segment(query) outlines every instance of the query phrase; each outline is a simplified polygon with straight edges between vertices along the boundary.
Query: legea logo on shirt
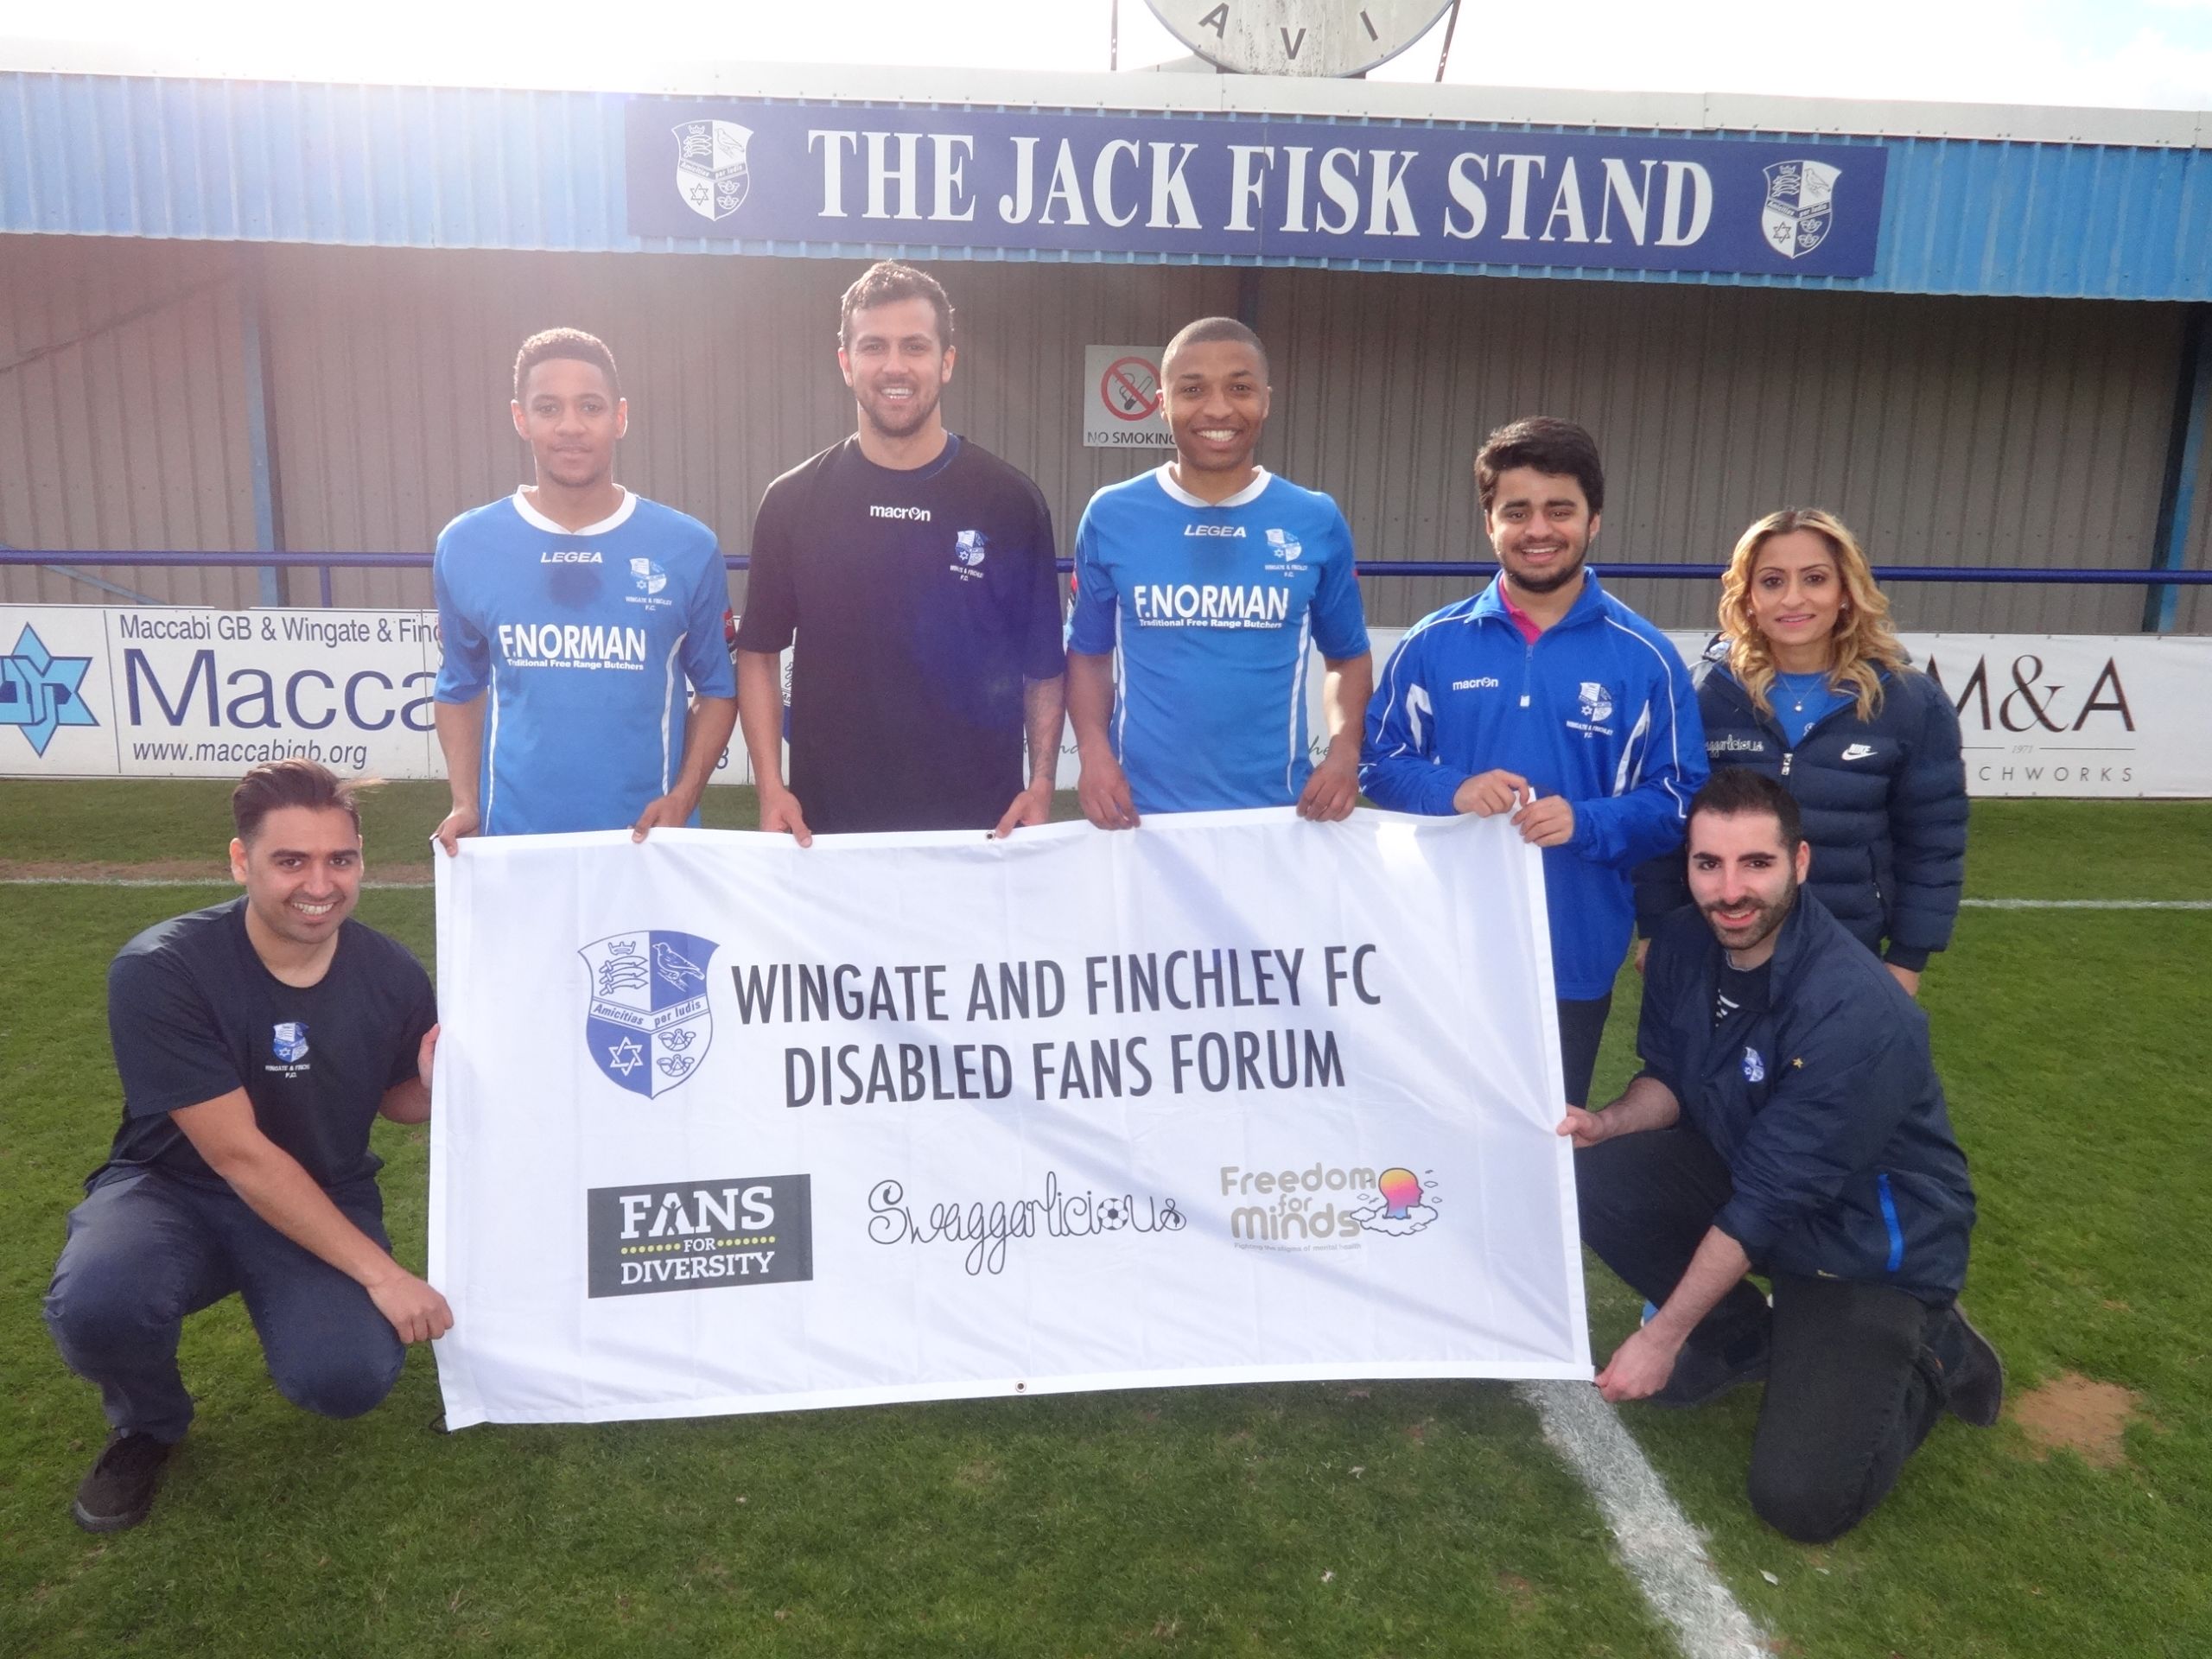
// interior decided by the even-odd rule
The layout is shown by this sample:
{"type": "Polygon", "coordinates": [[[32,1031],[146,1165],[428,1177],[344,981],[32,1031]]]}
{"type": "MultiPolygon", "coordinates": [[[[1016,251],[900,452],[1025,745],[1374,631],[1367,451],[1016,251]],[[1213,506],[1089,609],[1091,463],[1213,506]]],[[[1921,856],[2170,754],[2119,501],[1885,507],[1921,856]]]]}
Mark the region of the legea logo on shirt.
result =
{"type": "Polygon", "coordinates": [[[540,564],[600,564],[604,563],[600,552],[593,550],[547,550],[541,552],[540,564]]]}

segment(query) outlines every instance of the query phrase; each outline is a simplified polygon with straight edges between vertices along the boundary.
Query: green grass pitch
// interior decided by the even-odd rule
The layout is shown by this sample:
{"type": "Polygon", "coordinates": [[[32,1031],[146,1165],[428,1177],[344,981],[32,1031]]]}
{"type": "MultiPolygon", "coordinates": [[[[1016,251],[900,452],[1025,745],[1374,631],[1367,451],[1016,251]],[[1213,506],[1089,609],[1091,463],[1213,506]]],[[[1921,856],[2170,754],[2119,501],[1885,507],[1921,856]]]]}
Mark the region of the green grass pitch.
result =
{"type": "MultiPolygon", "coordinates": [[[[102,1157],[118,1109],[105,1029],[103,973],[117,945],[139,927],[219,895],[181,887],[5,887],[0,898],[0,1655],[1668,1655],[1671,1642],[1620,1567],[1598,1513],[1505,1384],[1387,1382],[1158,1390],[656,1423],[438,1432],[434,1367],[419,1349],[386,1405],[349,1424],[311,1419],[276,1396],[234,1300],[188,1325],[182,1362],[200,1413],[147,1526],[101,1540],[71,1524],[68,1497],[104,1434],[95,1394],[61,1367],[38,1306],[79,1181],[102,1157]]],[[[1967,1303],[2007,1356],[2014,1396],[2080,1409],[2091,1383],[2127,1390],[2126,1424],[2094,1453],[2043,1450],[2017,1414],[1986,1434],[1942,1425],[1883,1510],[1839,1545],[1806,1549],[1760,1528],[1740,1496],[1757,1390],[1690,1415],[1623,1410],[1740,1601],[1790,1656],[2166,1656],[2212,1654],[2212,1276],[2202,1257],[2212,1225],[2212,911],[1972,911],[1924,987],[1955,1120],[1982,1201],[1967,1303]]],[[[2005,898],[2212,899],[2212,804],[1977,803],[1968,892],[2005,898]]],[[[0,783],[0,861],[22,864],[216,862],[226,830],[223,785],[0,783]]],[[[424,1253],[425,1135],[379,1126],[391,1230],[414,1266],[424,1253]]],[[[442,791],[405,784],[370,807],[371,863],[419,862],[442,791]]],[[[432,899],[423,889],[370,892],[360,913],[430,957],[432,899]]],[[[1635,1300],[1592,1262],[1593,1344],[1602,1357],[1634,1321],[1635,1300]]],[[[1629,1073],[1637,982],[1624,974],[1600,1076],[1601,1097],[1629,1073]]],[[[750,791],[716,791],[709,823],[749,823],[750,791]]]]}

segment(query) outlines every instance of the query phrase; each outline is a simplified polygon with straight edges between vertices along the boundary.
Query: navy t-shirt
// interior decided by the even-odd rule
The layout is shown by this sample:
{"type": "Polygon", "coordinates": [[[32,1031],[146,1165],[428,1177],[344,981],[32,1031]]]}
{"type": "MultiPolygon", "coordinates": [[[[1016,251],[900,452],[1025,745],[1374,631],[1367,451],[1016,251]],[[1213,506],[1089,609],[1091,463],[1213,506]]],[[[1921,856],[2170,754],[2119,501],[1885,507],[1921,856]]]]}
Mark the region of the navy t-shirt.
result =
{"type": "Polygon", "coordinates": [[[789,733],[791,785],[814,832],[954,829],[990,830],[1024,787],[1024,680],[1053,680],[1065,671],[1051,516],[1034,483],[977,445],[950,435],[945,450],[927,466],[903,472],[875,466],[849,437],[771,483],[754,520],[747,594],[734,643],[743,650],[773,653],[793,643],[789,733]]]}
{"type": "Polygon", "coordinates": [[[143,1166],[206,1185],[225,1185],[168,1115],[245,1088],[261,1132],[296,1160],[326,1190],[372,1176],[381,1164],[367,1149],[370,1128],[385,1091],[416,1075],[420,1042],[436,1019],[429,976],[404,945],[355,920],[344,922],[329,968],[313,987],[286,986],[264,967],[246,934],[244,898],[161,923],[136,937],[120,950],[109,972],[109,1017],[112,1047],[124,1091],[124,1117],[110,1153],[109,1165],[143,1166]]]}

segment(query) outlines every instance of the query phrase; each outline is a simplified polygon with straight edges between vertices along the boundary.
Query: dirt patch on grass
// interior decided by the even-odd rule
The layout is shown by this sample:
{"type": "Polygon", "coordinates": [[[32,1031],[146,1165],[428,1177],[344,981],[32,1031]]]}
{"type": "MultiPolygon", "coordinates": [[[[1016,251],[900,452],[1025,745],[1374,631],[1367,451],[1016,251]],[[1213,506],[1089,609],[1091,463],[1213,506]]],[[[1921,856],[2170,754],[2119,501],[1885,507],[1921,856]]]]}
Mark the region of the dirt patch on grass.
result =
{"type": "Polygon", "coordinates": [[[2122,1386],[2094,1381],[2070,1371],[2018,1399],[2011,1412],[2043,1458],[2056,1449],[2071,1449],[2094,1467],[2113,1468],[2125,1462],[2124,1430],[2139,1405],[2139,1396],[2122,1386]]]}
{"type": "MultiPolygon", "coordinates": [[[[0,859],[0,882],[73,882],[88,885],[190,883],[229,884],[232,879],[226,859],[213,858],[164,860],[134,862],[92,862],[70,861],[0,859]]],[[[371,887],[413,887],[431,886],[433,868],[426,862],[378,862],[369,867],[366,885],[371,887]]]]}

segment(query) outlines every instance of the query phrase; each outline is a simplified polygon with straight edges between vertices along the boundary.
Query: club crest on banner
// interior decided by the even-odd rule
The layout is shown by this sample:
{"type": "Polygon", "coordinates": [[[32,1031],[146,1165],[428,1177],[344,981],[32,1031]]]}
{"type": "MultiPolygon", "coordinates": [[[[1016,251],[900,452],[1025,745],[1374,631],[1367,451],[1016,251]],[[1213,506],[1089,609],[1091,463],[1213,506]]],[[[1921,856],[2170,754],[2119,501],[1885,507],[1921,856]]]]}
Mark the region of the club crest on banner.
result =
{"type": "Polygon", "coordinates": [[[1768,188],[1762,213],[1762,226],[1767,242],[1777,251],[1793,260],[1812,251],[1824,240],[1834,221],[1834,195],[1840,168],[1808,159],[1773,163],[1764,169],[1768,188]]]}
{"type": "Polygon", "coordinates": [[[734,213],[745,202],[750,179],[747,149],[753,131],[735,123],[715,118],[681,122],[672,130],[677,143],[677,190],[685,205],[708,221],[718,221],[734,213]]]}
{"type": "Polygon", "coordinates": [[[709,1048],[713,1025],[705,976],[718,944],[700,936],[652,929],[612,935],[581,948],[589,982],[584,1036],[593,1059],[602,1073],[622,1088],[651,1097],[677,1086],[694,1072],[709,1048]]]}

